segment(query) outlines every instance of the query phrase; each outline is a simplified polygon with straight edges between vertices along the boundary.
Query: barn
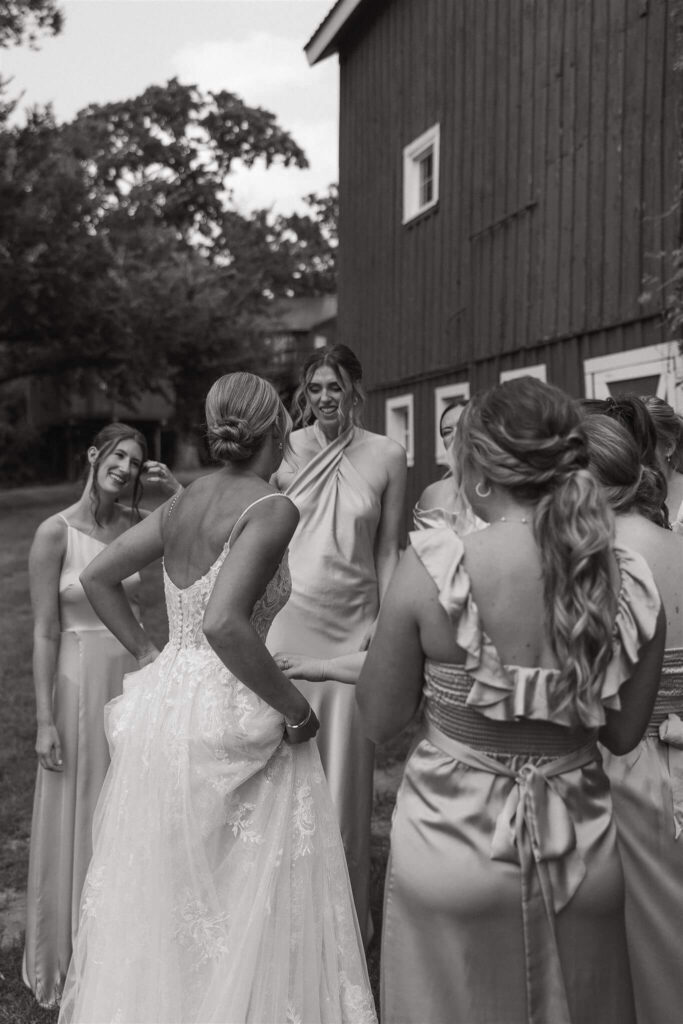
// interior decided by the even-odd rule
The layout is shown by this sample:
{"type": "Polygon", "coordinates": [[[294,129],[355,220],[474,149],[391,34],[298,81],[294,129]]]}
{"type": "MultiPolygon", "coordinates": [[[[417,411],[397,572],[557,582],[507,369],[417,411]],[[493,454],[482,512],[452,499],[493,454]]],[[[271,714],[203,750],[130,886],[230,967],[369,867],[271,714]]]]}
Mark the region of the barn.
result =
{"type": "Polygon", "coordinates": [[[403,441],[409,454],[411,499],[438,473],[442,455],[437,428],[440,412],[452,399],[520,374],[533,374],[580,396],[602,396],[627,390],[656,393],[683,411],[681,356],[667,316],[674,292],[675,251],[680,243],[680,1],[673,0],[338,0],[304,48],[310,64],[338,55],[340,78],[340,215],[338,339],[354,348],[363,362],[368,395],[367,426],[403,441]]]}

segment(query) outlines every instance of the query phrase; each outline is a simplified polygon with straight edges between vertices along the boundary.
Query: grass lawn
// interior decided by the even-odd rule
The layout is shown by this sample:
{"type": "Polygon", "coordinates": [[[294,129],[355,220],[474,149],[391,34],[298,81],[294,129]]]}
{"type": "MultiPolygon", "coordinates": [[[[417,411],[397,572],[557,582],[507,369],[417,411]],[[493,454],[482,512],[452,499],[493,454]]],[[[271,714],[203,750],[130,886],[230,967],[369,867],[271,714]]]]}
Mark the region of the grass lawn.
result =
{"type": "MultiPolygon", "coordinates": [[[[31,663],[31,617],[26,566],[30,543],[37,525],[49,515],[69,505],[78,495],[79,487],[65,485],[0,493],[0,618],[3,641],[0,651],[0,692],[3,710],[0,726],[0,918],[15,906],[20,907],[26,881],[32,803],[36,766],[34,750],[35,726],[31,663]]],[[[372,838],[372,909],[376,933],[368,953],[369,972],[377,995],[383,881],[387,857],[390,819],[402,764],[410,738],[405,736],[378,750],[372,838]]],[[[58,1013],[39,1009],[21,982],[21,935],[16,932],[16,941],[0,951],[0,1024],[55,1024],[58,1013]]],[[[142,601],[146,627],[159,645],[165,642],[167,630],[159,565],[143,573],[142,601]]],[[[157,502],[145,500],[150,507],[157,502]]]]}

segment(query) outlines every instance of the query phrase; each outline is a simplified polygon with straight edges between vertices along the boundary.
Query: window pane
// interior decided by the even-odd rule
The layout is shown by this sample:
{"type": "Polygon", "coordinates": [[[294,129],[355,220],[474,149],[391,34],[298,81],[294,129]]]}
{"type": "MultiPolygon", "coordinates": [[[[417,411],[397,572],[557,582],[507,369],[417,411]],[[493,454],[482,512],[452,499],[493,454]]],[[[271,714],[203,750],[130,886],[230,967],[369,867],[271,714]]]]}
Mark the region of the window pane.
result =
{"type": "Polygon", "coordinates": [[[433,167],[433,151],[429,150],[420,158],[419,163],[420,197],[420,207],[432,201],[434,192],[433,167]]]}
{"type": "Polygon", "coordinates": [[[616,397],[624,394],[647,395],[656,395],[658,386],[660,381],[660,375],[645,376],[638,378],[633,378],[622,381],[614,381],[608,382],[608,389],[611,396],[616,397]]]}

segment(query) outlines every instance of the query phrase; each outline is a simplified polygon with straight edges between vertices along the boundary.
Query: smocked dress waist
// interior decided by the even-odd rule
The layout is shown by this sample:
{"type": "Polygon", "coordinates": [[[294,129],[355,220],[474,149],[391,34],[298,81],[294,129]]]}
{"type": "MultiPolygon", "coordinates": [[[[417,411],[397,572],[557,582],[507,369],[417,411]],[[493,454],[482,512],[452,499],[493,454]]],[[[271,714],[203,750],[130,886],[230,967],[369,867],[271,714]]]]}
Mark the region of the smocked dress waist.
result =
{"type": "MultiPolygon", "coordinates": [[[[683,648],[670,648],[665,651],[661,674],[661,679],[652,713],[648,724],[647,735],[651,737],[662,739],[663,728],[672,715],[680,723],[683,713],[683,648]]],[[[683,723],[680,727],[683,736],[683,723]]]]}

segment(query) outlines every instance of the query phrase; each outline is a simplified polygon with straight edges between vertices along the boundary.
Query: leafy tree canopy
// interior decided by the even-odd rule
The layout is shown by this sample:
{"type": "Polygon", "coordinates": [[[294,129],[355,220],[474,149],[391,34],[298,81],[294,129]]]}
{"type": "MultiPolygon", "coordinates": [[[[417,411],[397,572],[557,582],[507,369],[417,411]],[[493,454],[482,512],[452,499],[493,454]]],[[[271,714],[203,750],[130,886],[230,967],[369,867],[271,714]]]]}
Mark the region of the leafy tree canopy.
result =
{"type": "Polygon", "coordinates": [[[308,213],[284,217],[261,211],[246,217],[230,203],[230,174],[237,162],[306,166],[305,154],[268,111],[248,106],[229,92],[204,94],[173,79],[164,87],[152,87],[130,101],[85,108],[72,122],[58,126],[49,110],[33,110],[22,127],[0,129],[0,382],[27,375],[96,373],[113,396],[130,400],[146,388],[173,385],[180,400],[179,418],[192,422],[196,401],[212,375],[237,365],[259,367],[259,347],[253,324],[274,295],[319,294],[334,290],[334,252],[336,244],[336,189],[327,196],[308,196],[308,213]]]}
{"type": "Polygon", "coordinates": [[[27,43],[32,46],[36,45],[39,35],[43,33],[58,34],[63,26],[63,14],[55,0],[0,0],[0,48],[27,43]]]}

